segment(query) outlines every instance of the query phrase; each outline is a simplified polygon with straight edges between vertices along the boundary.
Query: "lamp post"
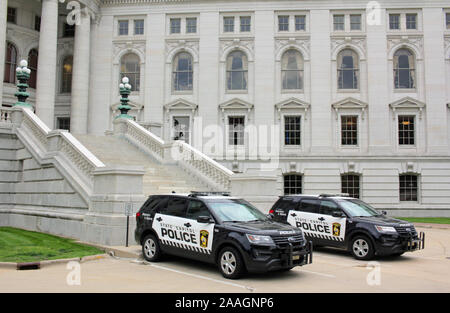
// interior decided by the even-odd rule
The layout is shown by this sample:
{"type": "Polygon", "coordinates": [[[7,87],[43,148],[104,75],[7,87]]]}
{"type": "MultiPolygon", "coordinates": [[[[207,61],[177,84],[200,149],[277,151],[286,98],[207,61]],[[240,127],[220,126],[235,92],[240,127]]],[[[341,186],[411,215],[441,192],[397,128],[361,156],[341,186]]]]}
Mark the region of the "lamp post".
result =
{"type": "Polygon", "coordinates": [[[120,98],[121,105],[117,108],[119,109],[121,113],[115,119],[120,118],[133,119],[133,117],[129,115],[128,116],[128,111],[132,109],[131,108],[128,104],[129,100],[128,96],[130,95],[132,86],[129,84],[129,80],[127,77],[123,77],[122,82],[119,86],[120,90],[121,100],[120,98]]]}
{"type": "Polygon", "coordinates": [[[20,106],[29,108],[33,107],[28,103],[26,101],[29,96],[27,92],[27,88],[29,87],[28,82],[28,81],[30,77],[31,71],[28,67],[28,63],[25,59],[20,62],[20,66],[16,68],[16,74],[19,82],[17,85],[18,91],[14,95],[18,98],[18,102],[13,105],[16,106],[20,106]]]}

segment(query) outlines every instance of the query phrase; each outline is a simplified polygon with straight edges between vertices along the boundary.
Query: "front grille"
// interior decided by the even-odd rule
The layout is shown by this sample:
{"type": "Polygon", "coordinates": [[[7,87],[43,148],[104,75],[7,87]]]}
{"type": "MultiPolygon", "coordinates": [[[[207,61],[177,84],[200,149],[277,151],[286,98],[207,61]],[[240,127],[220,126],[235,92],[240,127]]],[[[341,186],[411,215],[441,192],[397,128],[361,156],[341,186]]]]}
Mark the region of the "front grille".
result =
{"type": "Polygon", "coordinates": [[[417,231],[416,231],[414,226],[410,225],[412,226],[405,227],[407,226],[396,226],[395,228],[398,234],[403,237],[413,237],[413,238],[417,236],[417,231]]]}
{"type": "Polygon", "coordinates": [[[304,243],[304,239],[301,233],[296,235],[286,236],[272,236],[272,238],[274,242],[277,246],[286,246],[290,243],[293,245],[303,245],[304,243]]]}

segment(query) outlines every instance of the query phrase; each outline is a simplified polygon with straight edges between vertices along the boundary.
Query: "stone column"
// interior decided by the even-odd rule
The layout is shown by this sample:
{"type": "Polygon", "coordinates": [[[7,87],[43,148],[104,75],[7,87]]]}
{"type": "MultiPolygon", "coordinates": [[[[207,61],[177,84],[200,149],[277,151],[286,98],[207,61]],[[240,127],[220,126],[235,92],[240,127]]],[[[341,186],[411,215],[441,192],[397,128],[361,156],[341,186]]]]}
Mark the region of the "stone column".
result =
{"type": "Polygon", "coordinates": [[[4,68],[5,60],[6,39],[7,15],[7,6],[8,1],[6,0],[2,0],[0,4],[0,80],[0,106],[2,105],[3,87],[4,68]]]}
{"type": "Polygon", "coordinates": [[[39,43],[39,53],[36,95],[36,114],[49,128],[54,129],[54,113],[55,99],[56,79],[57,47],[58,11],[58,0],[42,0],[41,29],[39,43]]]}
{"type": "Polygon", "coordinates": [[[82,11],[79,25],[76,25],[74,46],[73,69],[72,83],[71,102],[71,132],[77,134],[87,134],[89,90],[90,50],[90,42],[91,22],[90,15],[82,11]]]}

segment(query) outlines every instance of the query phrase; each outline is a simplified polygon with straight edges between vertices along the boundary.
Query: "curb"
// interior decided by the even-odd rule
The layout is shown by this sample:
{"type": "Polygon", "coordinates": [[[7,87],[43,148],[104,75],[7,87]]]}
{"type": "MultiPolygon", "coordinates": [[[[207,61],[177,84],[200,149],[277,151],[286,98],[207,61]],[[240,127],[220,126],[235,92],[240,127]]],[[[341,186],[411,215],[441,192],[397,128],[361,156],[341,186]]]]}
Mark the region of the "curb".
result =
{"type": "Polygon", "coordinates": [[[422,223],[413,223],[415,227],[422,228],[435,229],[439,229],[450,230],[450,225],[446,224],[440,224],[422,223]]]}
{"type": "Polygon", "coordinates": [[[15,269],[19,270],[20,267],[28,267],[32,266],[37,268],[35,269],[39,269],[53,265],[68,263],[74,261],[82,263],[101,259],[105,258],[109,255],[105,254],[81,257],[65,259],[47,260],[42,261],[38,262],[26,262],[22,263],[6,262],[0,262],[0,268],[15,269]]]}

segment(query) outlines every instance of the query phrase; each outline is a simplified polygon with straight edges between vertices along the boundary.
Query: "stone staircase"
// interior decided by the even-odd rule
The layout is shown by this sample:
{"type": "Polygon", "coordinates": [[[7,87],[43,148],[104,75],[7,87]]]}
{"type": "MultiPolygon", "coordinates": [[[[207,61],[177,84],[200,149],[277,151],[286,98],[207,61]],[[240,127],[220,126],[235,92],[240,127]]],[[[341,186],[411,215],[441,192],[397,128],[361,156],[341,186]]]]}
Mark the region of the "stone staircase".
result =
{"type": "Polygon", "coordinates": [[[142,166],[145,170],[145,174],[143,178],[143,191],[144,195],[171,193],[173,190],[177,193],[188,193],[194,190],[199,191],[206,191],[211,189],[192,177],[176,165],[161,164],[150,156],[123,139],[112,136],[76,135],[74,136],[92,153],[107,166],[120,165],[142,166]]]}

